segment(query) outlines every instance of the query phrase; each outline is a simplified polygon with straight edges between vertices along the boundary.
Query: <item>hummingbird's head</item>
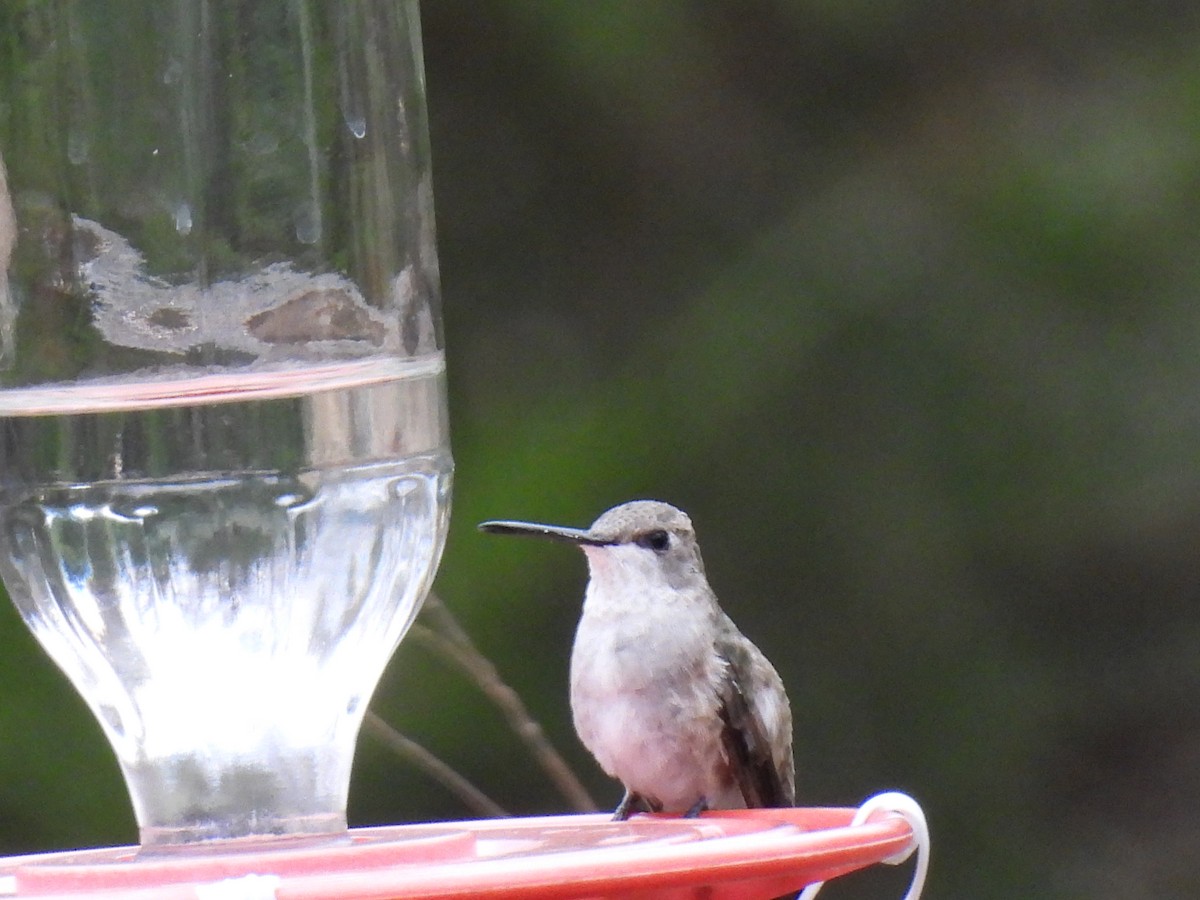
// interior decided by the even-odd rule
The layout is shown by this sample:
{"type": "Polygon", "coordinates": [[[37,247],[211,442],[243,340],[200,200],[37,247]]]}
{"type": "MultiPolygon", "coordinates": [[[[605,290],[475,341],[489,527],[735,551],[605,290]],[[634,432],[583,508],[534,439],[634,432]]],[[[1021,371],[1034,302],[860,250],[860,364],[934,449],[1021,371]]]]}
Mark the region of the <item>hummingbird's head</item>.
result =
{"type": "Polygon", "coordinates": [[[645,500],[624,503],[603,513],[586,532],[597,542],[582,544],[593,577],[624,582],[631,587],[660,583],[674,589],[692,586],[697,579],[704,580],[704,568],[692,522],[685,512],[665,502],[645,500]]]}
{"type": "Polygon", "coordinates": [[[687,586],[693,580],[704,577],[704,568],[691,519],[681,510],[662,501],[638,500],[622,504],[606,511],[588,529],[582,529],[513,521],[491,521],[482,523],[479,529],[491,533],[527,535],[576,544],[587,554],[592,577],[605,580],[640,581],[647,584],[661,582],[675,588],[687,586]]]}

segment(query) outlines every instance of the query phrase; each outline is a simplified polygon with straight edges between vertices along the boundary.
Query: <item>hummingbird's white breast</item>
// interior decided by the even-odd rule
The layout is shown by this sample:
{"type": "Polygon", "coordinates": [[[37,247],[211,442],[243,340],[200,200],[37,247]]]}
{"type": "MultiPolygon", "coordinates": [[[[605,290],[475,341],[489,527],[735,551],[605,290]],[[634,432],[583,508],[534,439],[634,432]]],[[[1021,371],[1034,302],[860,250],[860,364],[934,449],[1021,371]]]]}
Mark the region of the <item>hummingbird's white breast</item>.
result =
{"type": "Polygon", "coordinates": [[[703,797],[713,809],[744,806],[744,802],[729,773],[721,740],[722,723],[718,713],[720,687],[726,675],[725,662],[715,653],[713,637],[720,612],[703,576],[693,585],[671,584],[651,553],[634,545],[586,547],[591,575],[571,658],[571,706],[578,736],[605,770],[633,791],[671,811],[686,811],[703,797]]]}

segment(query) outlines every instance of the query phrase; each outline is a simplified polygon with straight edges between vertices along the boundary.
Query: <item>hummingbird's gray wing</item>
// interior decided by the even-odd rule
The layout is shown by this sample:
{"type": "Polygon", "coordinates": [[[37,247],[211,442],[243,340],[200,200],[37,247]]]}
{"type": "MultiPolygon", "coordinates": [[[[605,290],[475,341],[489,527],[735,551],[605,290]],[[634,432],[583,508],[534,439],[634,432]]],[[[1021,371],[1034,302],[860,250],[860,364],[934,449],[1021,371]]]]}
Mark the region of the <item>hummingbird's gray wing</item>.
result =
{"type": "Polygon", "coordinates": [[[795,801],[794,778],[791,743],[791,715],[783,685],[769,661],[729,623],[733,633],[718,639],[715,650],[727,662],[727,675],[721,689],[719,712],[723,725],[721,737],[732,772],[748,808],[776,808],[793,806],[795,801]],[[762,713],[767,703],[777,704],[781,707],[772,712],[780,721],[768,723],[762,713]]]}

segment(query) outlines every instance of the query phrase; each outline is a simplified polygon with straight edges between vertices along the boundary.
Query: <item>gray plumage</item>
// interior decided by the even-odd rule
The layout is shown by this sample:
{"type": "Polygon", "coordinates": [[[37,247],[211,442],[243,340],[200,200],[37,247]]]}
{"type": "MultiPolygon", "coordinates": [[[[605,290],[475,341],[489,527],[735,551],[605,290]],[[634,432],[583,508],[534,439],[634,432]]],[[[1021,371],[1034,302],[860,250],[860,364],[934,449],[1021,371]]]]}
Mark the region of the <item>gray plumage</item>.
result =
{"type": "Polygon", "coordinates": [[[705,809],[792,806],[795,798],[790,709],[784,686],[773,666],[724,613],[708,583],[692,523],[684,512],[659,501],[632,501],[606,511],[587,530],[509,521],[485,522],[480,527],[487,532],[532,535],[577,544],[586,554],[590,575],[571,659],[570,694],[574,725],[581,740],[608,774],[622,782],[627,792],[615,817],[624,818],[639,808],[694,815],[705,809]]]}

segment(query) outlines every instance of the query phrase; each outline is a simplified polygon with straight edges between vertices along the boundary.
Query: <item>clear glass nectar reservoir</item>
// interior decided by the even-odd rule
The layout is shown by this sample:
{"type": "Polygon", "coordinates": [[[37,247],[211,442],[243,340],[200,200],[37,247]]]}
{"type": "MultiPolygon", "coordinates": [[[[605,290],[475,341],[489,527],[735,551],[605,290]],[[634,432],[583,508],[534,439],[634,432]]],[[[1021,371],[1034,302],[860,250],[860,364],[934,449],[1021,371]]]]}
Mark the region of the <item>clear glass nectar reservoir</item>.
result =
{"type": "Polygon", "coordinates": [[[81,5],[20,4],[4,19],[9,39],[0,76],[0,574],[24,621],[85,698],[114,747],[131,793],[144,847],[155,850],[205,840],[342,833],[355,735],[382,669],[420,607],[439,561],[449,513],[451,470],[425,99],[416,0],[260,0],[92,0],[81,5]]]}

